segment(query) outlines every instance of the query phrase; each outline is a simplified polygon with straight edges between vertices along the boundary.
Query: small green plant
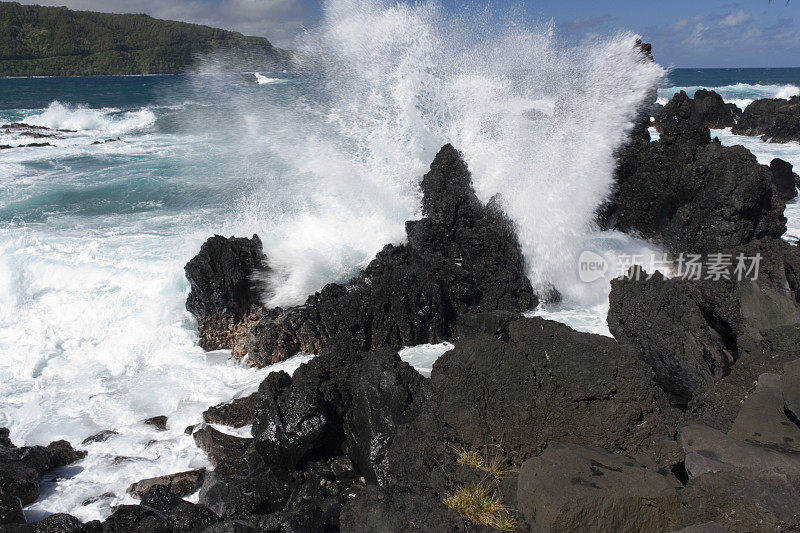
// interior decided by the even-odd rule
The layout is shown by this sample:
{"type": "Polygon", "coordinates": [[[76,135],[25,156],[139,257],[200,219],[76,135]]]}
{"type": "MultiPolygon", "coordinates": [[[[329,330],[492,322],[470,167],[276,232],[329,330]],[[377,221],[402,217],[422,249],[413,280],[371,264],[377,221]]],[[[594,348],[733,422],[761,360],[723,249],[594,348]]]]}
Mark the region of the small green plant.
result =
{"type": "Polygon", "coordinates": [[[503,504],[500,498],[495,495],[485,484],[477,483],[460,489],[451,495],[444,499],[444,504],[455,511],[468,520],[475,524],[485,525],[501,531],[514,531],[515,523],[507,508],[503,504]]]}
{"type": "Polygon", "coordinates": [[[458,457],[457,464],[469,467],[476,470],[482,469],[483,465],[483,458],[477,450],[473,449],[461,449],[458,453],[458,457]]]}
{"type": "Polygon", "coordinates": [[[498,456],[489,457],[481,454],[478,450],[471,448],[463,448],[458,451],[457,464],[488,473],[498,481],[504,478],[510,470],[506,468],[505,460],[498,456]]]}

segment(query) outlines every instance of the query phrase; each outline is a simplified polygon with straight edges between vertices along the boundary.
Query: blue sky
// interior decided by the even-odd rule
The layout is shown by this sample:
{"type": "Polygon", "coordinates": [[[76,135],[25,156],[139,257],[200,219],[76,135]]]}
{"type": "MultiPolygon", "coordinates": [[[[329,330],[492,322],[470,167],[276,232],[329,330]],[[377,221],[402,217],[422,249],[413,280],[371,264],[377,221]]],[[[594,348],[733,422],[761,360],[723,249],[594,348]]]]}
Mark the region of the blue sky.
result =
{"type": "MultiPolygon", "coordinates": [[[[628,0],[616,1],[564,0],[496,0],[488,3],[500,11],[514,8],[527,23],[537,23],[552,20],[556,23],[559,34],[569,40],[578,40],[588,36],[623,30],[635,31],[652,43],[655,59],[664,66],[685,67],[800,67],[800,0],[784,1],[750,0],[738,3],[722,0],[628,0]]],[[[321,14],[321,0],[17,0],[29,4],[64,5],[76,9],[149,14],[156,17],[194,22],[236,30],[252,35],[263,35],[279,45],[290,46],[295,35],[305,27],[312,25],[321,14]]],[[[462,0],[440,0],[449,10],[459,10],[466,3],[462,0]]],[[[484,5],[488,2],[473,1],[471,5],[484,5]]]]}

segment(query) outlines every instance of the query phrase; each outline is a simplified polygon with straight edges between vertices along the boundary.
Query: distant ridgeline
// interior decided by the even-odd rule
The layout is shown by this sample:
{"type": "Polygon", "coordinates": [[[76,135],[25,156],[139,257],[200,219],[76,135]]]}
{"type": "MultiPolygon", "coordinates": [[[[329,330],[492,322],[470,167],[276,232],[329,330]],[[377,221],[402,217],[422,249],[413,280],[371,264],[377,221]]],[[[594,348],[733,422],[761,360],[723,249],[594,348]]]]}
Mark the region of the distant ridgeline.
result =
{"type": "Polygon", "coordinates": [[[288,52],[272,46],[267,39],[260,37],[247,37],[239,33],[193,24],[155,19],[145,15],[113,14],[73,11],[63,7],[26,6],[13,2],[0,2],[0,76],[38,76],[153,74],[179,73],[195,66],[198,55],[213,52],[225,53],[226,67],[237,70],[255,70],[270,65],[274,68],[289,58],[288,52]]]}

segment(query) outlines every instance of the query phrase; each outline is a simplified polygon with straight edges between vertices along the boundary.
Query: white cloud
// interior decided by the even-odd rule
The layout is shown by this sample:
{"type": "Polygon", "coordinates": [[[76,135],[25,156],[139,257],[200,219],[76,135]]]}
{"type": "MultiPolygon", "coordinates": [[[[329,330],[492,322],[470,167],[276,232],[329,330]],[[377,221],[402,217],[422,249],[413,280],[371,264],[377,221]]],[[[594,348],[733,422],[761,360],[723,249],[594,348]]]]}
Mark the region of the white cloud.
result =
{"type": "Polygon", "coordinates": [[[688,18],[684,18],[675,22],[674,26],[673,27],[673,31],[679,31],[687,27],[688,25],[691,21],[692,20],[688,18]]]}
{"type": "Polygon", "coordinates": [[[299,0],[175,0],[166,2],[155,0],[17,0],[22,3],[57,6],[66,5],[70,9],[123,13],[144,13],[157,18],[190,22],[237,31],[249,35],[264,36],[277,45],[288,45],[301,28],[305,21],[306,15],[299,0]]]}
{"type": "Polygon", "coordinates": [[[720,25],[726,27],[735,27],[750,21],[753,17],[748,13],[744,12],[743,10],[739,10],[738,12],[729,14],[720,21],[720,25]]]}
{"type": "Polygon", "coordinates": [[[703,42],[704,33],[708,30],[708,27],[704,25],[699,21],[695,26],[690,37],[689,37],[688,41],[697,44],[699,44],[703,42]]]}

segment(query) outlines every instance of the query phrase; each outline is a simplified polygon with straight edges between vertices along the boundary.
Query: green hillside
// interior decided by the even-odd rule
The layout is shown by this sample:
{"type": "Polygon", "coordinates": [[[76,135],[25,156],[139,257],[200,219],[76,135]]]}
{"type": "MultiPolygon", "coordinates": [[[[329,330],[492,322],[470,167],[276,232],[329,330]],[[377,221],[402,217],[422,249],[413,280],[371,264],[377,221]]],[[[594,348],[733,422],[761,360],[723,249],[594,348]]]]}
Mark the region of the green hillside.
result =
{"type": "Polygon", "coordinates": [[[197,55],[220,50],[229,52],[233,66],[244,70],[256,63],[265,64],[286,60],[288,53],[271,45],[267,39],[259,37],[246,37],[239,33],[193,24],[155,19],[145,15],[128,15],[73,11],[63,7],[47,7],[22,5],[15,2],[0,2],[0,76],[29,76],[159,74],[184,72],[195,64],[197,55]]]}

